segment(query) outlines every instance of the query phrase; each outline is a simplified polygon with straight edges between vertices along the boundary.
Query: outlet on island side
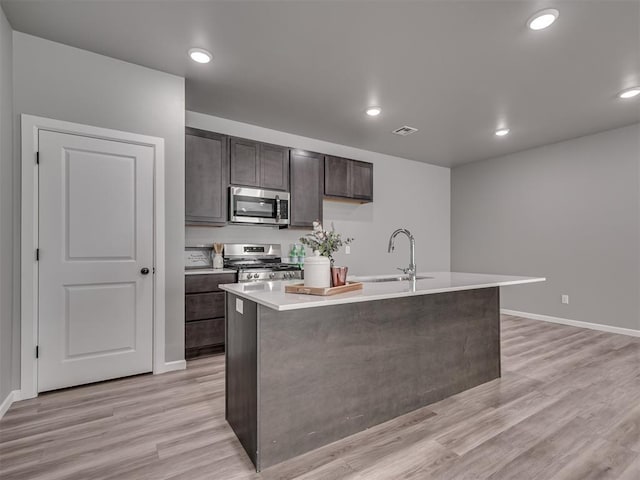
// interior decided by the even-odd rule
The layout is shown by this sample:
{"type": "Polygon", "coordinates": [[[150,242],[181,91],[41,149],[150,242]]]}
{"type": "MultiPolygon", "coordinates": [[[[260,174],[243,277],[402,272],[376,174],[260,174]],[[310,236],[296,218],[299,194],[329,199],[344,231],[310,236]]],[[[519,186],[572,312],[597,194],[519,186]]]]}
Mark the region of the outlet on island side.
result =
{"type": "Polygon", "coordinates": [[[350,254],[351,252],[350,245],[346,245],[345,248],[345,254],[350,254]]]}
{"type": "Polygon", "coordinates": [[[560,296],[562,297],[561,298],[562,304],[569,304],[569,295],[564,294],[560,296]]]}

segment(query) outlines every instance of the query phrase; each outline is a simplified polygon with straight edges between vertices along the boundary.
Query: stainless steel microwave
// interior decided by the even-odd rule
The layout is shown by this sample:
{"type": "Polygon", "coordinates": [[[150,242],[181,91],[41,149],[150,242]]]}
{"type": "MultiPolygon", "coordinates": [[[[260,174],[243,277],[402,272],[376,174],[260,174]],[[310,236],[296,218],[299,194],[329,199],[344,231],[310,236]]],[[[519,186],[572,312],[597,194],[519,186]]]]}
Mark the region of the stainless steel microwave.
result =
{"type": "Polygon", "coordinates": [[[272,225],[281,226],[285,226],[289,224],[290,202],[290,194],[286,192],[243,187],[235,187],[230,187],[229,218],[230,222],[235,223],[272,225]]]}

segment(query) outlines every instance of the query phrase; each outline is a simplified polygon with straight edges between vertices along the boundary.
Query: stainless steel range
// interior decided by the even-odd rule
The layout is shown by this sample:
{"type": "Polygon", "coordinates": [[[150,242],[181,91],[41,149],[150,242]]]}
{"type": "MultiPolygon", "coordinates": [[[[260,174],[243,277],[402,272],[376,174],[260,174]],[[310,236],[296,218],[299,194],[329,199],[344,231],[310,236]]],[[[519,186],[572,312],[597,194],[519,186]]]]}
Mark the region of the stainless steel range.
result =
{"type": "Polygon", "coordinates": [[[261,281],[292,279],[302,279],[303,277],[301,268],[295,264],[282,263],[281,246],[278,244],[224,244],[224,264],[225,268],[235,269],[238,273],[238,282],[261,281]]]}

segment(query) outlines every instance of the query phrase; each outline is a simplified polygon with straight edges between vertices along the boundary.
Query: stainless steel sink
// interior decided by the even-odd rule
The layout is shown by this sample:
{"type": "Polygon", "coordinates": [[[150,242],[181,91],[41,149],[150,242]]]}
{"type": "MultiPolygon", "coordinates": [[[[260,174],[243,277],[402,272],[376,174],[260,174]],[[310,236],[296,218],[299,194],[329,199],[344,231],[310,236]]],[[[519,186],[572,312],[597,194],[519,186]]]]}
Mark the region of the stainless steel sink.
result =
{"type": "MultiPolygon", "coordinates": [[[[412,278],[408,275],[400,275],[398,276],[387,277],[377,278],[369,278],[365,277],[360,279],[361,282],[366,283],[392,282],[399,281],[408,281],[412,278]]],[[[432,279],[433,277],[417,275],[419,276],[415,276],[416,280],[427,279],[432,279]]]]}

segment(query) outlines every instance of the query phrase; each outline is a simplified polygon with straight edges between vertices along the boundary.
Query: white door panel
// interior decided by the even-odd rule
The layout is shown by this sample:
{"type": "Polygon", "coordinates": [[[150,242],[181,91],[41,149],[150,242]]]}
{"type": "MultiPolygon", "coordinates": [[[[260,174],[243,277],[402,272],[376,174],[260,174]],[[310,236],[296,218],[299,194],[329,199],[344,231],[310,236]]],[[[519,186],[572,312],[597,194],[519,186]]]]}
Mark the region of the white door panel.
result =
{"type": "Polygon", "coordinates": [[[135,171],[136,157],[120,157],[67,149],[66,154],[66,195],[68,238],[67,254],[69,259],[134,259],[135,255],[135,171]]]}
{"type": "Polygon", "coordinates": [[[144,146],[47,131],[39,131],[40,166],[39,171],[39,332],[38,390],[43,391],[151,371],[152,366],[153,274],[141,275],[141,268],[153,269],[153,148],[144,146]]]}

